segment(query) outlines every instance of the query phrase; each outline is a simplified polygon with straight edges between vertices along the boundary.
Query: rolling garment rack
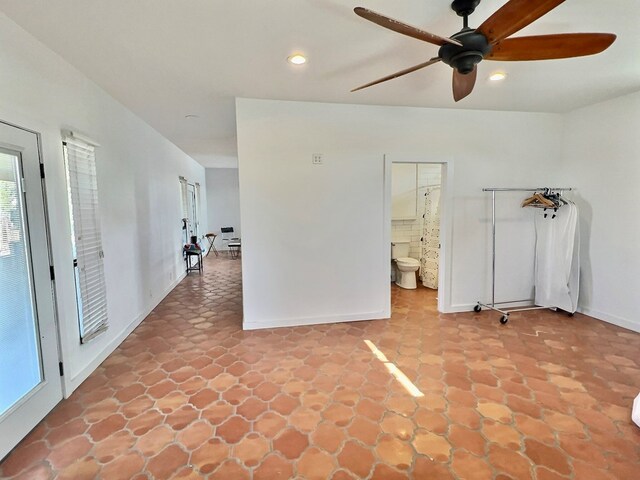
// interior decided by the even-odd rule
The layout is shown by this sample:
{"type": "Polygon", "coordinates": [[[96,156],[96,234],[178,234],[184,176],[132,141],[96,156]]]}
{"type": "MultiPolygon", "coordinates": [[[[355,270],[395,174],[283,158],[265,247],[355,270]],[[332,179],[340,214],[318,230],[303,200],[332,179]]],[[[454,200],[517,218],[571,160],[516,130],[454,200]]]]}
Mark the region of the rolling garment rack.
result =
{"type": "Polygon", "coordinates": [[[480,312],[484,307],[501,313],[500,323],[504,325],[508,322],[510,313],[550,308],[536,305],[533,299],[517,300],[498,302],[495,301],[496,267],[496,192],[538,192],[547,194],[552,193],[558,193],[562,194],[565,191],[571,191],[573,188],[565,187],[543,187],[541,188],[482,188],[483,192],[491,192],[492,196],[492,288],[491,303],[483,303],[479,301],[474,308],[474,312],[480,312]],[[508,308],[509,304],[519,303],[530,302],[531,305],[512,308],[508,308]],[[505,306],[500,308],[497,306],[505,306]]]}

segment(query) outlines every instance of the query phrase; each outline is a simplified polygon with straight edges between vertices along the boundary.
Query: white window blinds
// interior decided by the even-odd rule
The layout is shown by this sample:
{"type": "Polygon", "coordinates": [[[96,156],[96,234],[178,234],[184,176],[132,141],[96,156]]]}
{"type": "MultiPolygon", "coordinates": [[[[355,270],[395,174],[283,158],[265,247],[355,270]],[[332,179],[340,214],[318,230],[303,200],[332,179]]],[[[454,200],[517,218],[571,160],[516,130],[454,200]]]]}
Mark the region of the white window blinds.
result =
{"type": "Polygon", "coordinates": [[[195,235],[200,235],[200,224],[199,220],[201,211],[201,203],[200,188],[200,184],[196,182],[195,185],[195,195],[196,199],[195,204],[195,235]]]}
{"type": "Polygon", "coordinates": [[[180,188],[181,197],[182,215],[182,219],[189,218],[188,204],[187,181],[185,177],[179,176],[180,188]]]}
{"type": "Polygon", "coordinates": [[[95,153],[94,146],[74,138],[64,140],[63,145],[66,167],[74,257],[74,264],[81,342],[85,343],[106,330],[108,326],[107,319],[106,287],[104,276],[104,266],[99,213],[95,153]]]}

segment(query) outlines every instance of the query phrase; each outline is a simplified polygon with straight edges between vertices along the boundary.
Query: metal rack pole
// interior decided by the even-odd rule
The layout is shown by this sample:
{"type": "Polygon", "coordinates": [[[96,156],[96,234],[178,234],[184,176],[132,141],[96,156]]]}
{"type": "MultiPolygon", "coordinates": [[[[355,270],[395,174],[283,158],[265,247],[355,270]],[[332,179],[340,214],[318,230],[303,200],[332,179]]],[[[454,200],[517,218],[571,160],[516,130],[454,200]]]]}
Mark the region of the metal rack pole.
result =
{"type": "Polygon", "coordinates": [[[554,191],[570,191],[574,189],[567,187],[540,187],[538,188],[483,188],[482,191],[487,192],[513,191],[522,191],[526,192],[547,191],[545,190],[554,191]]]}
{"type": "Polygon", "coordinates": [[[492,193],[492,306],[495,307],[495,294],[496,272],[496,192],[495,189],[492,193]]]}
{"type": "Polygon", "coordinates": [[[503,315],[500,321],[503,325],[507,323],[510,313],[517,312],[541,309],[548,308],[538,306],[532,303],[532,305],[509,309],[508,308],[502,309],[496,307],[496,305],[503,305],[524,302],[533,302],[533,300],[516,300],[496,303],[495,299],[496,281],[496,192],[516,191],[527,192],[533,192],[572,191],[571,187],[542,187],[538,188],[482,188],[483,192],[492,192],[492,287],[491,304],[485,304],[479,301],[473,311],[480,312],[483,306],[498,312],[503,315]]]}

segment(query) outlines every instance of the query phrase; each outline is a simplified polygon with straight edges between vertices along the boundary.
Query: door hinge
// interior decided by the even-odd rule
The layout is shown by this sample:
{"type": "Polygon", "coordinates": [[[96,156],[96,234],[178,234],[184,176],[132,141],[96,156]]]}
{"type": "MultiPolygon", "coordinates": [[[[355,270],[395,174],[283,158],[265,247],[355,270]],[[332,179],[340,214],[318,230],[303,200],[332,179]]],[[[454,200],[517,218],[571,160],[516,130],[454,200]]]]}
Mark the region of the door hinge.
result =
{"type": "Polygon", "coordinates": [[[61,377],[64,376],[64,371],[63,362],[60,361],[59,364],[59,372],[61,377]]]}
{"type": "Polygon", "coordinates": [[[54,268],[51,264],[50,267],[50,278],[53,282],[55,279],[55,273],[54,268]]]}
{"type": "Polygon", "coordinates": [[[40,175],[43,180],[45,178],[45,174],[44,165],[43,163],[40,163],[40,175]]]}

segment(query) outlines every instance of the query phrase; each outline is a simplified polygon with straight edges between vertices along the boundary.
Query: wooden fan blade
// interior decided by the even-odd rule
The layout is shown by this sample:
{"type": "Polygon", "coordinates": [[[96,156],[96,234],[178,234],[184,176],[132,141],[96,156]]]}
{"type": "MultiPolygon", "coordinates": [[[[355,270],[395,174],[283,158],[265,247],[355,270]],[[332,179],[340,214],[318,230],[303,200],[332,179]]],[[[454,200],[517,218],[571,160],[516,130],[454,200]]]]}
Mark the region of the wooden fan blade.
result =
{"type": "Polygon", "coordinates": [[[560,34],[511,38],[502,40],[495,44],[490,54],[484,58],[488,60],[509,61],[521,61],[555,59],[585,56],[600,53],[609,47],[616,40],[616,35],[605,33],[577,33],[575,34],[560,34]]]}
{"type": "Polygon", "coordinates": [[[357,15],[376,24],[396,32],[436,45],[441,46],[448,43],[462,47],[462,43],[456,40],[436,35],[417,28],[373,11],[362,7],[357,7],[353,10],[357,15]]]}
{"type": "Polygon", "coordinates": [[[468,74],[462,74],[455,69],[453,71],[453,92],[454,100],[457,102],[469,95],[472,92],[476,82],[477,74],[477,65],[475,65],[473,71],[468,74]]]}
{"type": "Polygon", "coordinates": [[[485,21],[477,30],[485,36],[490,44],[494,44],[520,30],[544,15],[565,1],[566,0],[510,0],[485,21]]]}
{"type": "Polygon", "coordinates": [[[351,90],[351,92],[355,92],[362,89],[405,75],[426,67],[435,63],[439,62],[442,58],[436,57],[426,62],[417,65],[400,71],[366,84],[351,90]]]}

